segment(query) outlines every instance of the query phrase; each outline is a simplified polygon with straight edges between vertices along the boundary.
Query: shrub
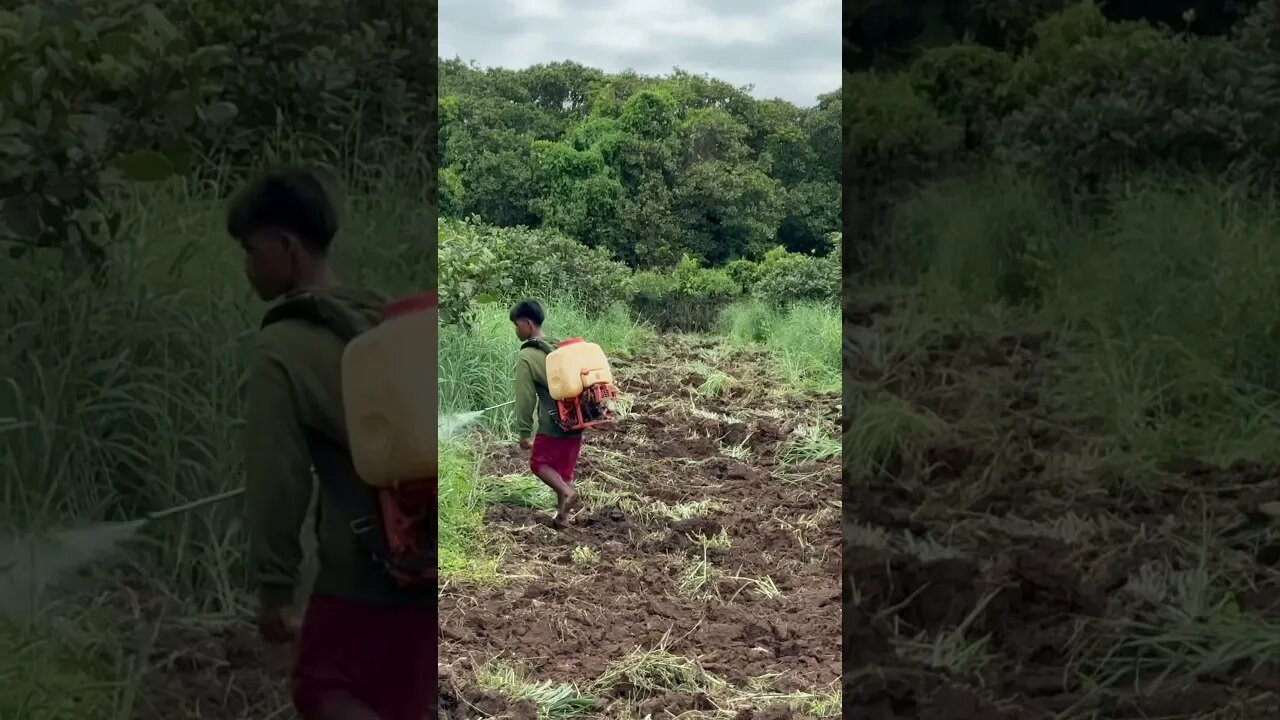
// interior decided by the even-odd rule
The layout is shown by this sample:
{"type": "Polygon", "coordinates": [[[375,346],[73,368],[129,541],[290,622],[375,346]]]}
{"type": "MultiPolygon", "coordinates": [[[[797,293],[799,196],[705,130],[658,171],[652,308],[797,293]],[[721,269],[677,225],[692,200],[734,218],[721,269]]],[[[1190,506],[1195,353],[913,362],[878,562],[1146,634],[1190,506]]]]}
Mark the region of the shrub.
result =
{"type": "Polygon", "coordinates": [[[724,269],[733,280],[748,294],[752,293],[759,274],[759,263],[751,260],[740,258],[731,261],[725,265],[724,269]]]}
{"type": "Polygon", "coordinates": [[[1010,110],[1011,102],[1006,85],[1012,72],[1013,62],[1009,56],[990,48],[977,45],[963,44],[932,49],[913,62],[909,75],[913,89],[932,104],[943,118],[963,130],[965,149],[978,149],[987,143],[998,120],[1010,110]]]}
{"type": "Polygon", "coordinates": [[[629,269],[600,248],[589,248],[559,232],[521,227],[505,228],[442,218],[439,222],[441,308],[448,322],[461,322],[476,303],[497,301],[509,302],[526,297],[567,299],[587,309],[603,309],[626,300],[629,269]]]}
{"type": "Polygon", "coordinates": [[[234,61],[218,77],[226,96],[243,106],[237,132],[223,135],[221,149],[248,163],[260,162],[264,144],[272,145],[279,127],[289,127],[296,152],[306,157],[335,161],[342,157],[359,157],[370,164],[403,164],[406,147],[421,148],[413,155],[415,162],[431,158],[427,151],[434,142],[436,76],[422,69],[435,67],[437,34],[434,4],[400,0],[366,4],[335,0],[282,0],[252,11],[206,0],[195,0],[180,17],[183,35],[234,47],[234,61]]]}
{"type": "MultiPolygon", "coordinates": [[[[31,0],[7,4],[0,14],[0,91],[4,96],[4,133],[0,140],[0,239],[18,256],[33,248],[60,248],[73,269],[87,265],[101,271],[113,240],[127,231],[113,196],[129,189],[122,181],[158,181],[196,169],[196,160],[229,159],[235,171],[209,173],[224,190],[242,173],[283,152],[324,165],[359,156],[380,174],[391,159],[415,168],[425,196],[434,197],[432,160],[435,77],[420,68],[435,66],[435,11],[422,3],[400,0],[366,6],[339,0],[288,0],[257,10],[198,0],[178,6],[141,0],[31,0]]],[[[368,178],[364,168],[344,166],[339,175],[357,182],[368,178]]]]}
{"type": "Polygon", "coordinates": [[[98,264],[121,227],[122,215],[103,201],[126,179],[142,181],[160,180],[189,169],[199,141],[213,126],[231,119],[237,107],[216,100],[216,86],[208,79],[228,62],[231,52],[224,46],[193,43],[155,6],[121,0],[95,0],[81,4],[62,2],[23,5],[0,13],[0,89],[4,94],[4,131],[0,141],[0,239],[12,243],[13,256],[38,246],[66,249],[68,258],[98,264]]]}
{"type": "Polygon", "coordinates": [[[740,294],[742,289],[726,270],[703,268],[698,260],[689,255],[684,255],[674,270],[674,278],[681,293],[691,297],[715,301],[728,301],[740,294]]]}
{"type": "Polygon", "coordinates": [[[1036,47],[1016,64],[1009,91],[1027,95],[1026,106],[1011,115],[1002,127],[1000,156],[1039,173],[1094,187],[1119,173],[1164,168],[1217,172],[1242,168],[1273,170],[1278,134],[1271,120],[1280,109],[1280,96],[1271,89],[1280,77],[1280,67],[1271,59],[1221,38],[1197,38],[1136,22],[1108,23],[1095,5],[1081,4],[1038,25],[1036,47]]]}
{"type": "Polygon", "coordinates": [[[769,252],[759,266],[754,295],[775,307],[801,302],[835,303],[840,294],[841,270],[838,256],[816,256],[787,252],[782,248],[776,248],[769,252]]]}
{"type": "Polygon", "coordinates": [[[962,138],[961,130],[943,118],[929,101],[912,87],[908,78],[902,75],[846,74],[843,88],[844,130],[843,144],[846,164],[857,176],[872,179],[878,170],[879,174],[931,167],[958,148],[962,138]]]}
{"type": "Polygon", "coordinates": [[[669,274],[650,270],[635,272],[628,281],[628,291],[632,300],[648,303],[660,303],[674,298],[678,293],[678,288],[674,279],[669,274]]]}
{"type": "Polygon", "coordinates": [[[632,308],[640,318],[662,329],[689,331],[705,331],[715,326],[723,309],[742,293],[742,288],[726,270],[702,268],[699,262],[686,254],[672,272],[644,271],[634,273],[629,284],[632,308]]]}
{"type": "Polygon", "coordinates": [[[588,247],[559,231],[517,228],[489,228],[485,235],[499,261],[499,271],[504,280],[501,289],[505,298],[526,297],[552,297],[571,300],[586,309],[602,309],[625,300],[627,279],[631,272],[625,265],[615,260],[606,249],[588,247]]]}
{"type": "Polygon", "coordinates": [[[466,323],[468,315],[478,301],[489,301],[504,296],[503,289],[511,286],[511,279],[501,276],[499,257],[489,245],[480,227],[469,223],[444,220],[438,223],[439,250],[438,268],[440,308],[443,321],[453,323],[466,323]]]}

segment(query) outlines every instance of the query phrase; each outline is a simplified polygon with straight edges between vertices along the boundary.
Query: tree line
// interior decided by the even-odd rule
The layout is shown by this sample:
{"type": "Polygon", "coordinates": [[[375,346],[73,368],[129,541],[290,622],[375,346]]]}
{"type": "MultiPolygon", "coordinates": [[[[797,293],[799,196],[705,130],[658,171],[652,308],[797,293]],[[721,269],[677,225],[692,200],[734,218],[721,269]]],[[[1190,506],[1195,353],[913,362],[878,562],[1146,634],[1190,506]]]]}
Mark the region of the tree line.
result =
{"type": "Polygon", "coordinates": [[[1273,121],[1280,109],[1280,47],[1273,38],[1280,23],[1280,3],[1269,1],[1170,4],[1153,1],[1121,0],[1100,4],[1087,0],[1041,0],[1012,3],[1001,0],[933,0],[918,4],[872,2],[845,21],[844,158],[848,182],[846,232],[848,270],[856,272],[885,263],[883,231],[893,205],[933,178],[976,172],[995,165],[1013,168],[1086,205],[1111,183],[1142,173],[1193,173],[1226,176],[1256,188],[1271,188],[1280,177],[1280,125],[1273,121]]]}
{"type": "Polygon", "coordinates": [[[518,69],[481,69],[457,59],[440,59],[440,210],[443,217],[476,219],[486,225],[556,230],[592,248],[601,248],[632,267],[673,267],[685,256],[714,267],[736,259],[759,259],[776,245],[800,253],[827,253],[831,234],[840,231],[840,91],[825,94],[810,108],[779,100],[760,100],[726,82],[677,70],[667,77],[646,77],[631,72],[609,73],[568,61],[518,69]]]}

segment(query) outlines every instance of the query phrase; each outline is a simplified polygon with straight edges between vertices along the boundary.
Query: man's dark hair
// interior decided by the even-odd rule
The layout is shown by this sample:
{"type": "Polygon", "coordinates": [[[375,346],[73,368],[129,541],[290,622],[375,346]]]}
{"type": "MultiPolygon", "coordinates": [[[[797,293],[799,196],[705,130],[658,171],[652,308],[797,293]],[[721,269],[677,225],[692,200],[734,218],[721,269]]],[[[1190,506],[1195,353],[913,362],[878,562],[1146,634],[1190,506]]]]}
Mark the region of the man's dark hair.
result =
{"type": "Polygon", "coordinates": [[[511,322],[515,322],[519,320],[528,320],[541,327],[545,318],[544,312],[540,304],[536,300],[528,299],[521,301],[514,306],[510,312],[509,317],[511,322]]]}
{"type": "Polygon", "coordinates": [[[305,168],[279,168],[264,173],[238,194],[229,206],[226,223],[228,233],[242,243],[255,232],[276,230],[289,233],[297,237],[307,250],[320,255],[326,254],[337,232],[339,223],[333,197],[318,172],[305,168]]]}

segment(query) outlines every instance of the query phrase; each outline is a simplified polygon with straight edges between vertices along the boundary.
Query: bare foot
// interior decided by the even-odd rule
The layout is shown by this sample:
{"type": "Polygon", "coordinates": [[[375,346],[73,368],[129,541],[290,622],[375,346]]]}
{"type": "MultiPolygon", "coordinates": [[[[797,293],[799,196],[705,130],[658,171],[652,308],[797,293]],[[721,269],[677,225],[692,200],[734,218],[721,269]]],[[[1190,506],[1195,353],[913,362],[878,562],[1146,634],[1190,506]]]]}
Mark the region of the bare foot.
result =
{"type": "Polygon", "coordinates": [[[560,498],[557,504],[557,510],[552,522],[554,527],[563,529],[568,523],[573,520],[577,513],[581,508],[581,502],[579,494],[577,490],[571,487],[568,492],[560,498]]]}

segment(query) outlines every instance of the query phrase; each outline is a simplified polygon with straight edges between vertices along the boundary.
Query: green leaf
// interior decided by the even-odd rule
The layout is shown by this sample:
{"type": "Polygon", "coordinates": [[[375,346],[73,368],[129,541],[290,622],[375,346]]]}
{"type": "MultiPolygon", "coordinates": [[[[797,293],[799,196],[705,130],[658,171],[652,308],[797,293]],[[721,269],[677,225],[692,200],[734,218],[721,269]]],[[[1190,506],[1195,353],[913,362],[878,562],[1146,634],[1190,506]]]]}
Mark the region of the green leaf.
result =
{"type": "Polygon", "coordinates": [[[80,178],[72,174],[59,174],[50,178],[46,183],[44,191],[46,195],[60,201],[66,202],[74,199],[82,194],[83,190],[80,178]]]}
{"type": "Polygon", "coordinates": [[[141,8],[142,14],[149,28],[155,31],[166,39],[172,38],[179,35],[177,28],[172,24],[161,10],[156,5],[148,3],[141,8]]]}
{"type": "Polygon", "coordinates": [[[36,109],[34,116],[34,123],[37,130],[41,132],[47,132],[52,122],[53,116],[53,111],[49,104],[46,102],[40,104],[36,109]]]}
{"type": "Polygon", "coordinates": [[[155,182],[164,180],[173,176],[175,172],[174,164],[162,154],[152,151],[138,151],[118,160],[115,164],[123,173],[127,179],[137,182],[155,182]]]}
{"type": "Polygon", "coordinates": [[[20,35],[24,38],[30,38],[35,37],[40,30],[43,23],[42,10],[38,7],[30,5],[25,5],[19,10],[20,16],[20,35]]]}
{"type": "Polygon", "coordinates": [[[206,107],[203,112],[204,117],[208,122],[219,125],[229,122],[238,115],[238,108],[233,103],[224,101],[213,103],[206,107]]]}
{"type": "Polygon", "coordinates": [[[47,68],[41,67],[37,67],[32,73],[30,81],[30,85],[33,102],[37,100],[42,96],[45,85],[49,75],[47,68]]]}
{"type": "Polygon", "coordinates": [[[496,299],[492,296],[488,294],[481,294],[474,297],[474,302],[478,304],[490,304],[496,302],[496,299]]]}
{"type": "Polygon", "coordinates": [[[103,36],[100,42],[100,48],[103,54],[110,55],[120,59],[126,58],[133,52],[136,47],[133,37],[127,33],[121,32],[113,32],[103,36]]]}

